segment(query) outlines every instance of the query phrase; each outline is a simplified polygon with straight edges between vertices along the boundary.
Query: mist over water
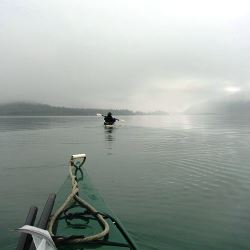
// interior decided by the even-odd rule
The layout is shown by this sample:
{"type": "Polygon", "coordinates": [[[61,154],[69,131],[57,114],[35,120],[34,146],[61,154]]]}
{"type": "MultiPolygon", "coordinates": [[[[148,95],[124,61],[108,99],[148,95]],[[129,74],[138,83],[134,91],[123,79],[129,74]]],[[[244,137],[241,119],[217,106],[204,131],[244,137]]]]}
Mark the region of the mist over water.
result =
{"type": "Polygon", "coordinates": [[[197,105],[201,102],[234,94],[242,94],[249,101],[250,94],[249,73],[250,56],[249,43],[250,5],[246,0],[221,0],[199,1],[195,0],[159,1],[148,0],[124,1],[109,0],[103,1],[37,0],[2,0],[0,4],[0,23],[1,27],[0,58],[1,69],[0,82],[1,91],[0,96],[0,103],[20,101],[28,101],[60,106],[84,108],[126,109],[148,111],[163,110],[167,112],[181,112],[193,105],[197,105]]]}
{"type": "Polygon", "coordinates": [[[0,170],[1,201],[0,206],[0,249],[12,249],[16,247],[17,233],[9,230],[23,225],[28,210],[31,205],[43,206],[49,193],[58,191],[68,174],[67,167],[70,154],[86,152],[87,160],[85,166],[95,186],[99,190],[107,204],[119,218],[137,243],[140,249],[248,249],[250,244],[249,236],[250,226],[250,169],[249,165],[250,159],[249,151],[250,139],[250,117],[246,116],[128,116],[113,129],[105,129],[102,124],[102,119],[95,117],[0,117],[0,155],[1,159],[0,170]]]}

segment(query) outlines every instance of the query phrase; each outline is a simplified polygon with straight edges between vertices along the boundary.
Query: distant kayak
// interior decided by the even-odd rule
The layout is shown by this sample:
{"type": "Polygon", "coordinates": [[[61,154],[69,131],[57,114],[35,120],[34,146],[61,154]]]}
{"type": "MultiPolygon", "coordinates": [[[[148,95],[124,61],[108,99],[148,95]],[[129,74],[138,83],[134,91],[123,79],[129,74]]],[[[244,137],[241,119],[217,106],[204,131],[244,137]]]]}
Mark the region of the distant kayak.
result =
{"type": "Polygon", "coordinates": [[[112,114],[110,113],[109,112],[107,116],[106,116],[102,114],[99,113],[95,114],[99,117],[104,117],[104,127],[107,128],[111,128],[115,127],[116,120],[117,121],[125,122],[125,120],[120,119],[112,117],[112,114]]]}

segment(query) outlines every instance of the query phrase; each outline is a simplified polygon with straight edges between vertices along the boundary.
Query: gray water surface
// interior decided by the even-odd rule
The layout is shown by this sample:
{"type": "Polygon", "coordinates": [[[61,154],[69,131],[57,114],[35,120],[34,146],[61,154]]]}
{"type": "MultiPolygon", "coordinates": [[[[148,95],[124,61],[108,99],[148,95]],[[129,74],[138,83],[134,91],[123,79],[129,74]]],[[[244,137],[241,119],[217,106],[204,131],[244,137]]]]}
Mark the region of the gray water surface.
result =
{"type": "Polygon", "coordinates": [[[85,166],[94,184],[99,190],[107,204],[119,218],[142,250],[157,249],[250,249],[250,243],[250,128],[250,117],[242,116],[235,117],[222,116],[124,116],[125,122],[120,122],[115,129],[104,129],[101,118],[93,117],[0,117],[0,202],[0,249],[15,249],[18,234],[12,230],[23,225],[28,210],[31,205],[43,206],[49,193],[58,191],[68,174],[67,166],[70,155],[76,153],[87,153],[87,161],[85,166]]]}

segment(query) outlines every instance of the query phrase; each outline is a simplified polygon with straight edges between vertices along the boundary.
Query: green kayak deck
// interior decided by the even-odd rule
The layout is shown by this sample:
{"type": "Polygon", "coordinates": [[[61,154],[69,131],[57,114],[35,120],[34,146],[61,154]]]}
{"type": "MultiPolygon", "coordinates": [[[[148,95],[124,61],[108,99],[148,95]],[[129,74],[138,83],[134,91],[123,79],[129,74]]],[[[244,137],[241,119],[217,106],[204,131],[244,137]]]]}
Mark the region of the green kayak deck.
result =
{"type": "MultiPolygon", "coordinates": [[[[57,249],[70,249],[74,250],[87,249],[98,249],[102,250],[123,249],[137,249],[133,241],[118,219],[114,216],[112,212],[106,205],[103,199],[92,184],[90,179],[84,166],[83,167],[74,169],[79,191],[77,195],[90,204],[99,212],[95,213],[92,213],[85,208],[79,205],[78,201],[73,201],[71,205],[64,210],[57,219],[53,227],[54,240],[62,238],[65,239],[57,244],[57,249]],[[109,232],[107,235],[100,239],[84,243],[72,243],[70,239],[79,238],[84,238],[98,233],[103,230],[103,227],[97,218],[97,214],[101,214],[109,226],[109,232]]],[[[69,194],[70,195],[72,184],[70,175],[64,183],[57,195],[53,211],[53,213],[62,205],[69,194]]]]}

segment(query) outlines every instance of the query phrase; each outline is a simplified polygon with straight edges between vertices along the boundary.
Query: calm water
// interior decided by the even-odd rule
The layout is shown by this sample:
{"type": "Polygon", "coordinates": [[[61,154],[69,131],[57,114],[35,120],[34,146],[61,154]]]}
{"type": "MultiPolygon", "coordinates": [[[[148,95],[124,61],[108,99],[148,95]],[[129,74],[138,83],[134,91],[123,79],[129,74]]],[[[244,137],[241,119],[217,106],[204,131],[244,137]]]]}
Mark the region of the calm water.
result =
{"type": "Polygon", "coordinates": [[[104,129],[100,118],[94,117],[0,117],[0,189],[0,249],[15,249],[17,233],[11,230],[23,225],[28,210],[31,205],[43,206],[49,193],[57,191],[67,175],[67,163],[72,153],[87,153],[87,161],[85,165],[93,182],[100,192],[108,205],[120,219],[136,241],[140,249],[250,249],[250,117],[202,116],[146,116],[144,117],[122,117],[127,120],[112,130],[104,129]]]}

